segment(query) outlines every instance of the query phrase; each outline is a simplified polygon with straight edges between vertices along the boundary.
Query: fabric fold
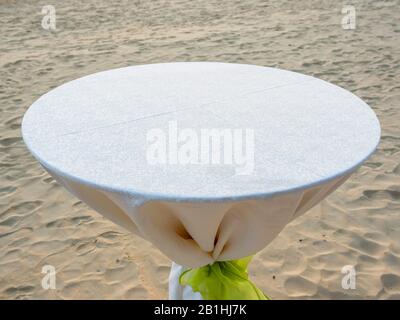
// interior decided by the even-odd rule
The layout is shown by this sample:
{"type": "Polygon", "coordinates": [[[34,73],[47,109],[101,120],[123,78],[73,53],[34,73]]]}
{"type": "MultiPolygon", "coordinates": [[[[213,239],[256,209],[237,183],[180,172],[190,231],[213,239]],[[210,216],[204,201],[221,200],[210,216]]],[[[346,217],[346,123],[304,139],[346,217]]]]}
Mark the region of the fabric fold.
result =
{"type": "Polygon", "coordinates": [[[45,168],[55,179],[72,193],[98,212],[115,223],[153,243],[156,247],[173,261],[183,266],[191,268],[198,268],[212,264],[217,261],[228,261],[237,260],[254,254],[266,247],[281,231],[287,224],[307,211],[317,204],[338,187],[347,179],[348,175],[339,177],[317,186],[276,195],[272,197],[255,199],[219,202],[189,202],[167,201],[136,196],[126,193],[106,190],[79,182],[45,168]]]}

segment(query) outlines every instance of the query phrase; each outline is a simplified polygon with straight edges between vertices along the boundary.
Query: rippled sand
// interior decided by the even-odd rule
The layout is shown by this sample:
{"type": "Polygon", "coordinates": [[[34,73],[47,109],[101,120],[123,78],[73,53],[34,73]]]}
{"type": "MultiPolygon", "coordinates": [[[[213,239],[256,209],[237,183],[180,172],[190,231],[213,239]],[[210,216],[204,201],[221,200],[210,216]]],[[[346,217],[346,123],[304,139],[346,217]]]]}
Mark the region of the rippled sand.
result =
{"type": "Polygon", "coordinates": [[[260,287],[274,299],[350,299],[400,298],[400,60],[400,18],[399,1],[352,1],[357,11],[357,30],[346,31],[341,28],[341,1],[240,1],[224,0],[188,1],[52,1],[57,13],[57,32],[52,32],[41,29],[41,8],[47,1],[0,1],[0,120],[0,298],[103,299],[166,299],[169,260],[150,244],[110,223],[69,194],[44,172],[28,152],[21,139],[20,125],[23,114],[30,104],[42,94],[65,82],[97,71],[136,64],[173,61],[218,61],[247,63],[284,68],[316,76],[352,91],[371,105],[378,115],[382,126],[382,139],[378,151],[339,189],[318,207],[289,225],[272,244],[257,255],[250,268],[251,276],[260,287]],[[43,265],[54,265],[57,271],[56,290],[44,290],[41,285],[43,265]],[[344,290],[341,286],[343,265],[354,265],[357,273],[356,290],[344,290]]]}

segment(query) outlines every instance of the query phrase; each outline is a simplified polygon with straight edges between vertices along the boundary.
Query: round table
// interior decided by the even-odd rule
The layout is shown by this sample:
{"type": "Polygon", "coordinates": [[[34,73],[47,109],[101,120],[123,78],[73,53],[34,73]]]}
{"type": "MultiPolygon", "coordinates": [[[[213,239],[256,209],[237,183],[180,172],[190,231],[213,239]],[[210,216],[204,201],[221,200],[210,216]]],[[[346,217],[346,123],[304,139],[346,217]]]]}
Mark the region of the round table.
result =
{"type": "Polygon", "coordinates": [[[314,206],[344,182],[375,150],[380,138],[380,126],[375,114],[362,100],[344,89],[313,77],[278,69],[250,65],[203,62],[140,65],[96,73],[64,84],[40,97],[27,111],[22,122],[23,139],[31,152],[44,168],[63,186],[95,210],[116,223],[150,241],[174,262],[170,278],[170,299],[216,297],[178,282],[184,269],[195,270],[253,255],[271,242],[288,223],[314,206]]]}

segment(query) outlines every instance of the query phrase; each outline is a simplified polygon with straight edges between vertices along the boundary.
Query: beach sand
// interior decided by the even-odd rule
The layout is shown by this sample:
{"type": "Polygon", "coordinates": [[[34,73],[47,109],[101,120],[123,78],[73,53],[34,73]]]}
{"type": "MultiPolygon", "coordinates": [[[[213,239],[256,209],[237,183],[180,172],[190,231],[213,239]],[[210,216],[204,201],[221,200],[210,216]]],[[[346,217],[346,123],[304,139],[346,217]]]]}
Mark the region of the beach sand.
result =
{"type": "Polygon", "coordinates": [[[356,10],[356,30],[344,30],[341,25],[342,1],[254,1],[210,0],[204,1],[51,1],[56,10],[56,32],[41,28],[42,8],[47,1],[0,1],[0,256],[0,299],[166,299],[170,261],[153,246],[140,238],[130,234],[102,217],[71,195],[53,180],[32,157],[22,141],[20,127],[22,116],[31,103],[49,90],[70,80],[102,70],[139,64],[175,61],[217,61],[255,64],[293,70],[318,77],[350,90],[372,106],[381,121],[382,137],[378,150],[345,184],[313,210],[293,222],[266,248],[255,256],[249,271],[251,277],[272,299],[400,299],[400,50],[399,1],[351,1],[356,10]],[[47,264],[56,268],[56,290],[42,288],[42,268],[47,264]],[[356,269],[356,289],[342,289],[342,268],[350,264],[356,269]]]}

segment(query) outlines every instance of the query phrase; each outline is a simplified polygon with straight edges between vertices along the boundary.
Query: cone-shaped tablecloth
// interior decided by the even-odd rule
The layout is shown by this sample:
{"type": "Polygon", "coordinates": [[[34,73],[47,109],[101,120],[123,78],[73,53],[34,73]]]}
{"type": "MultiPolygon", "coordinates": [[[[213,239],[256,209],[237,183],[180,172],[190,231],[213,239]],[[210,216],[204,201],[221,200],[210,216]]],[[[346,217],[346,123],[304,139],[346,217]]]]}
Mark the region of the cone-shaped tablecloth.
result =
{"type": "MultiPolygon", "coordinates": [[[[47,171],[63,186],[94,209],[116,223],[150,241],[174,262],[192,270],[180,277],[181,283],[199,288],[204,269],[192,269],[204,267],[215,275],[221,270],[226,274],[242,264],[234,261],[253,255],[271,242],[288,223],[314,206],[344,182],[349,176],[376,148],[380,135],[379,123],[373,111],[357,97],[345,90],[316,78],[277,69],[246,65],[215,63],[169,63],[129,67],[98,73],[67,83],[45,94],[32,105],[24,116],[22,127],[23,137],[29,149],[47,171]],[[212,264],[217,261],[231,261],[231,264],[212,264]]],[[[216,292],[224,292],[222,284],[208,293],[207,297],[218,298],[216,292]]],[[[245,267],[231,277],[238,280],[245,267]]],[[[215,276],[211,282],[215,284],[222,277],[215,276]]],[[[230,298],[222,293],[220,298],[230,298]]]]}

